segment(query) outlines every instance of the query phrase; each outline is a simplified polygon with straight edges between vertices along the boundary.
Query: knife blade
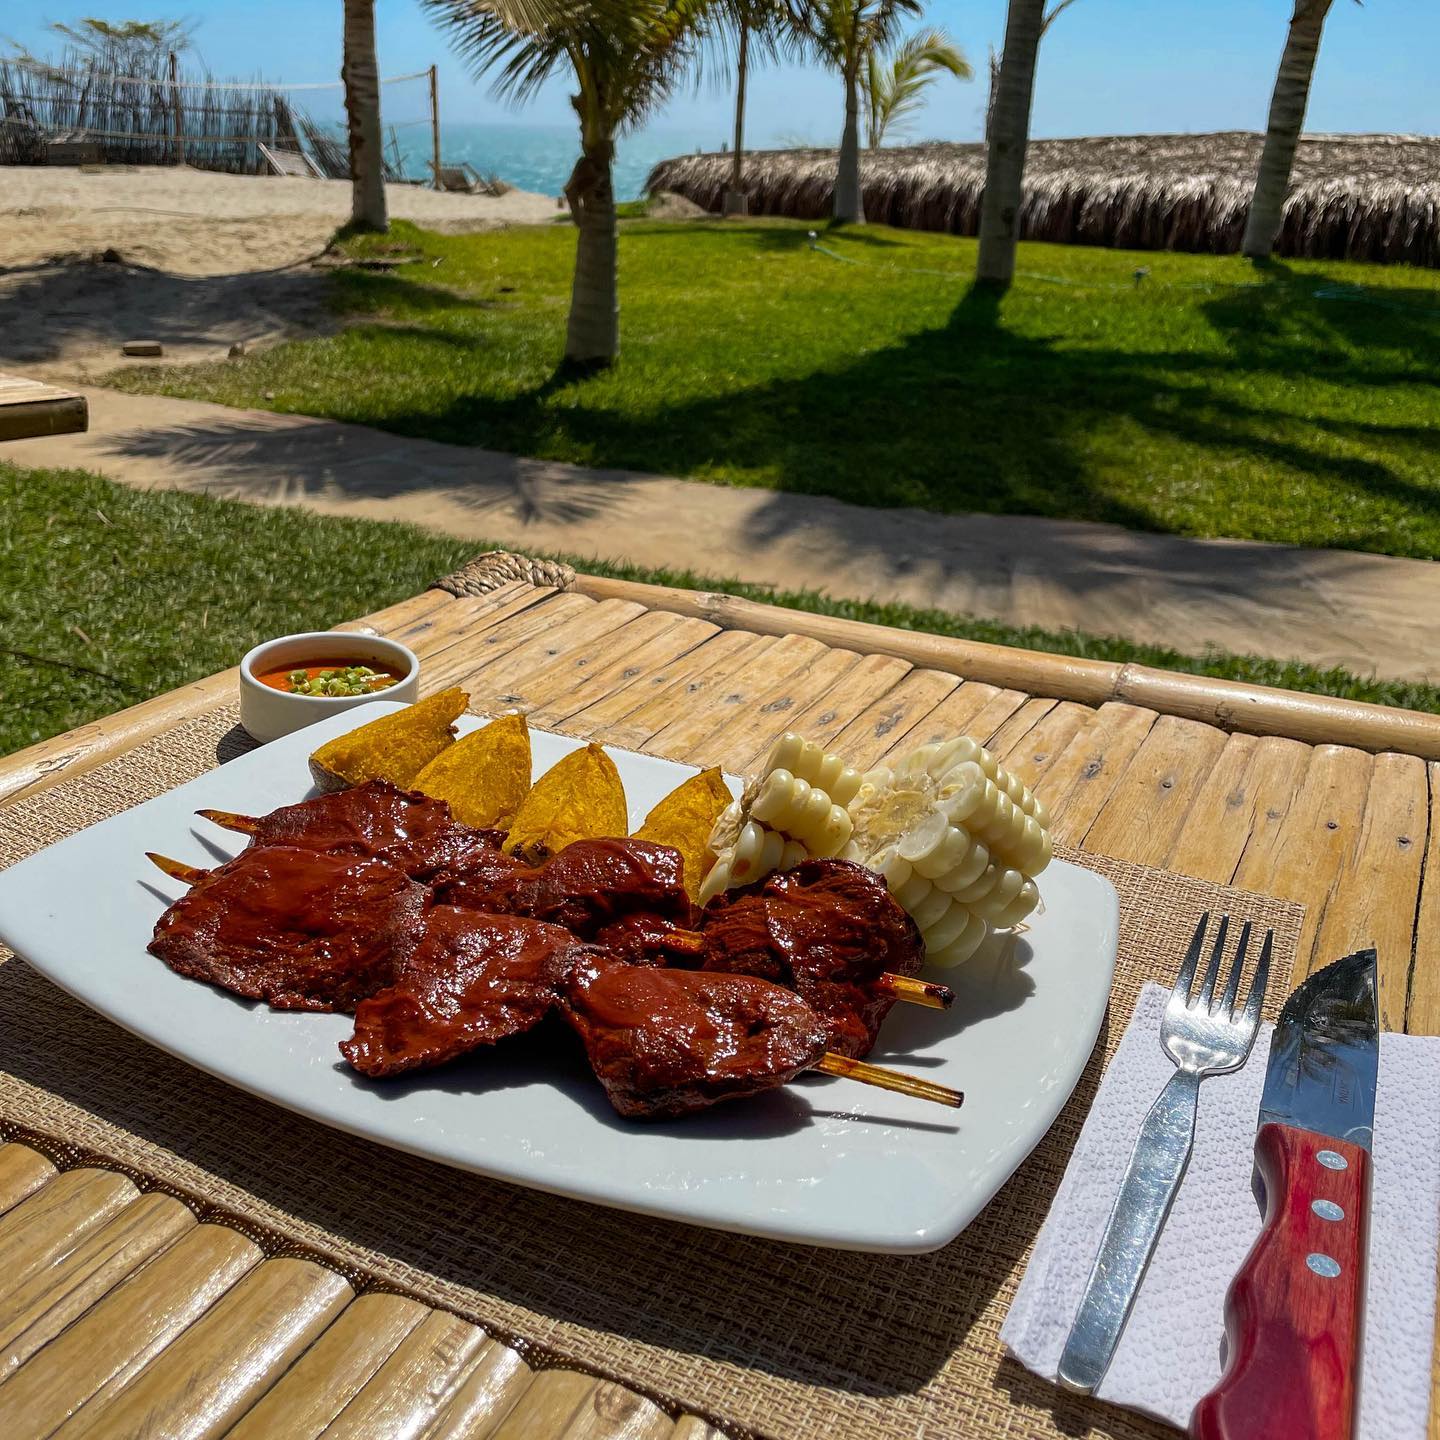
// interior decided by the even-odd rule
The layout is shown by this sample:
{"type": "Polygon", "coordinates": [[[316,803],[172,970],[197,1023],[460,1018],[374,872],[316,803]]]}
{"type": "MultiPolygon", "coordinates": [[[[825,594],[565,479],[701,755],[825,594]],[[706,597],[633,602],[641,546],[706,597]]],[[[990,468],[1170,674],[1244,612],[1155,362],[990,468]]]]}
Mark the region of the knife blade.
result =
{"type": "Polygon", "coordinates": [[[1190,1434],[1201,1440],[1351,1440],[1355,1421],[1369,1204],[1370,1156],[1378,1059],[1376,952],[1370,948],[1345,957],[1310,976],[1287,999],[1273,1033],[1255,1140],[1256,1169],[1264,1189],[1264,1226],[1226,1296],[1227,1367],[1216,1388],[1201,1400],[1191,1416],[1190,1434]]]}

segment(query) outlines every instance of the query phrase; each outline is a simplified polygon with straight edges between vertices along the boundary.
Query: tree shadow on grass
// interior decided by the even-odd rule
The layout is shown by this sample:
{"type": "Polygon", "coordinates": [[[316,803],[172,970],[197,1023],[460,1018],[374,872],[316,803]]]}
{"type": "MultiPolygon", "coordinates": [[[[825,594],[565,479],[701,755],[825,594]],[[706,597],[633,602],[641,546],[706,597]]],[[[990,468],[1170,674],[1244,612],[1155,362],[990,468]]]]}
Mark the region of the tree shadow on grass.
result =
{"type": "Polygon", "coordinates": [[[1403,375],[1412,382],[1434,384],[1440,379],[1440,293],[1433,288],[1397,286],[1366,286],[1314,271],[1299,271],[1277,259],[1254,263],[1257,284],[1235,288],[1200,307],[1207,321],[1225,340],[1237,361],[1247,368],[1360,382],[1363,371],[1379,360],[1392,378],[1403,375]]]}
{"type": "MultiPolygon", "coordinates": [[[[1253,403],[1218,385],[1243,368],[1271,377],[1299,376],[1306,347],[1296,340],[1252,347],[1249,359],[1213,352],[1066,348],[1054,338],[1021,335],[1003,325],[999,297],[971,289],[944,323],[845,365],[722,395],[658,406],[653,418],[622,414],[553,383],[505,399],[468,395],[412,421],[437,438],[533,453],[538,449],[581,448],[594,463],[684,475],[724,468],[773,489],[834,496],[862,503],[1093,519],[1144,529],[1168,529],[1161,510],[1109,490],[1083,452],[1091,433],[1120,419],[1156,441],[1179,441],[1195,450],[1197,464],[1243,458],[1289,469],[1429,512],[1440,502],[1440,493],[1396,468],[1390,453],[1396,443],[1427,452],[1437,444],[1426,427],[1293,415],[1253,403]]],[[[1383,368],[1364,369],[1352,356],[1345,383],[1378,389],[1416,377],[1394,351],[1383,368]]],[[[1404,349],[1420,346],[1421,334],[1402,331],[1404,349]]],[[[385,423],[408,431],[412,419],[396,414],[385,423]]],[[[1329,315],[1304,315],[1295,323],[1329,324],[1329,315]]]]}
{"type": "MultiPolygon", "coordinates": [[[[663,374],[655,374],[649,406],[611,401],[604,381],[587,382],[558,370],[517,394],[461,394],[407,410],[405,403],[364,417],[398,433],[526,455],[566,455],[599,466],[690,476],[723,475],[780,492],[831,496],[865,505],[1107,521],[1137,530],[1172,530],[1177,464],[1192,465],[1201,487],[1235,466],[1313,478],[1342,504],[1350,492],[1431,520],[1440,510],[1440,492],[1426,481],[1440,448],[1440,429],[1413,422],[1414,401],[1396,423],[1368,410],[1429,381],[1429,356],[1440,352],[1440,313],[1430,313],[1433,291],[1386,289],[1381,307],[1325,298],[1343,283],[1324,273],[1297,274],[1278,262],[1260,270],[1260,283],[1225,293],[1200,307],[1225,348],[1078,346],[1066,337],[1023,334],[1005,324],[1001,299],[991,292],[968,290],[942,323],[822,369],[669,403],[663,374]],[[1152,495],[1115,471],[1133,440],[1135,471],[1163,464],[1152,495]],[[1286,410],[1278,382],[1318,376],[1327,386],[1286,410]],[[1265,386],[1258,401],[1249,377],[1265,386]]],[[[442,323],[456,312],[494,316],[493,300],[437,290],[418,276],[366,277],[376,332],[405,337],[404,366],[423,374],[431,344],[447,369],[470,369],[478,389],[496,362],[497,330],[442,323]]],[[[805,242],[795,228],[736,224],[732,232],[759,246],[792,249],[805,242]]],[[[795,525],[795,508],[777,502],[757,516],[753,542],[761,546],[795,525]]],[[[1383,527],[1358,516],[1345,539],[1353,546],[1388,544],[1383,527]]],[[[836,541],[841,557],[868,548],[863,525],[851,524],[836,541]]],[[[846,235],[897,244],[856,229],[846,235]]]]}
{"type": "MultiPolygon", "coordinates": [[[[453,322],[456,313],[477,315],[518,308],[512,287],[491,296],[448,283],[442,275],[435,275],[427,269],[425,280],[398,274],[341,271],[336,277],[334,294],[339,308],[362,319],[385,325],[385,313],[392,310],[415,318],[436,317],[453,322]]],[[[447,337],[444,329],[432,328],[428,333],[439,340],[447,337]]]]}

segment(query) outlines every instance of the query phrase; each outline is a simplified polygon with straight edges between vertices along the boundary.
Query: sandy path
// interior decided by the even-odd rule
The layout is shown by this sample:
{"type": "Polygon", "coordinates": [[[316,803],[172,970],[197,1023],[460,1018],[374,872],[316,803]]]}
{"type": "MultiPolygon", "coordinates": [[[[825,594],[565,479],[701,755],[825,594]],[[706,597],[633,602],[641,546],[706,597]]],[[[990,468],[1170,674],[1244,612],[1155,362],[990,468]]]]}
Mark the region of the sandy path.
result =
{"type": "Polygon", "coordinates": [[[79,466],[131,485],[200,491],[267,505],[298,505],[324,513],[413,522],[452,535],[524,550],[567,552],[848,596],[898,601],[1050,628],[1081,628],[1198,653],[1211,645],[1405,679],[1438,679],[1432,617],[1440,611],[1440,565],[1418,560],[1241,542],[1131,533],[1115,526],[1044,519],[861,508],[830,499],[573,466],[395,435],[333,421],[228,408],[178,399],[92,390],[90,433],[7,444],[3,458],[24,466],[79,466]]]}
{"type": "MultiPolygon", "coordinates": [[[[120,363],[119,345],[129,339],[160,339],[171,362],[222,358],[236,341],[253,347],[326,327],[322,276],[309,265],[349,213],[349,184],[342,181],[225,175],[179,167],[66,168],[0,167],[0,364],[55,376],[94,376],[120,363]],[[109,250],[121,258],[107,263],[98,258],[109,250]]],[[[555,199],[517,190],[499,198],[445,194],[415,186],[387,186],[391,214],[442,230],[463,231],[549,221],[556,212],[555,199]]]]}

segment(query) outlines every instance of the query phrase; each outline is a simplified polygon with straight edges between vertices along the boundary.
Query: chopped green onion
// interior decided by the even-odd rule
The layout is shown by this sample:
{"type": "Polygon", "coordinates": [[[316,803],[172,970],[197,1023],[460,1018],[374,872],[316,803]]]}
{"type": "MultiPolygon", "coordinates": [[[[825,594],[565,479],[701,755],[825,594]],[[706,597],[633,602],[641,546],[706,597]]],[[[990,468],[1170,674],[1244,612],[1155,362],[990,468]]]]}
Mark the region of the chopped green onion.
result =
{"type": "Polygon", "coordinates": [[[290,690],[294,693],[316,697],[350,697],[366,695],[397,684],[396,677],[363,665],[349,665],[323,670],[311,677],[305,670],[291,671],[287,677],[290,690]]]}

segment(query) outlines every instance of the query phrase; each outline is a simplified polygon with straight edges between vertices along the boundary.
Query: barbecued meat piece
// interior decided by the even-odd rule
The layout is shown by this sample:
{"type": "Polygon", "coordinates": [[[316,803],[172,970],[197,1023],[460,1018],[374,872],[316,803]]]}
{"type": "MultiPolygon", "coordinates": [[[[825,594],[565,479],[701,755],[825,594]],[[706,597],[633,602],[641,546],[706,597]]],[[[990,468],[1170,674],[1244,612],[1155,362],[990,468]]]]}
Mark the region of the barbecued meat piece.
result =
{"type": "Polygon", "coordinates": [[[556,1004],[566,976],[583,950],[566,930],[531,920],[438,906],[427,914],[422,935],[393,986],[363,1001],[356,1010],[354,1035],[339,1046],[348,1063],[368,1076],[382,1077],[438,1064],[534,1027],[556,1004]]]}
{"type": "Polygon", "coordinates": [[[682,927],[692,925],[696,912],[683,886],[681,854],[668,846],[631,839],[594,839],[574,842],[537,867],[480,853],[442,878],[437,889],[438,901],[495,914],[517,914],[563,926],[582,939],[594,939],[606,927],[631,915],[641,914],[682,927]]]}
{"type": "Polygon", "coordinates": [[[616,958],[638,965],[672,965],[688,968],[697,968],[704,956],[704,938],[699,932],[655,915],[637,912],[598,928],[594,933],[594,942],[616,958]]]}
{"type": "Polygon", "coordinates": [[[593,952],[574,968],[567,986],[564,1013],[582,1039],[593,1070],[618,1113],[631,1118],[671,1117],[783,1085],[817,1062],[826,1050],[829,1027],[797,994],[752,977],[627,965],[593,952]]]}
{"type": "Polygon", "coordinates": [[[911,977],[923,964],[923,943],[915,923],[890,894],[882,877],[848,861],[808,860],[746,889],[719,896],[706,908],[701,922],[706,944],[704,969],[755,975],[796,990],[830,1023],[830,1050],[852,1057],[867,1055],[895,998],[876,985],[883,971],[911,977]]]}
{"type": "Polygon", "coordinates": [[[504,837],[500,831],[477,830],[452,818],[448,803],[377,780],[275,810],[260,818],[251,845],[281,845],[381,859],[416,879],[427,880],[443,869],[462,865],[477,852],[497,851],[504,837]]]}
{"type": "Polygon", "coordinates": [[[283,1009],[350,1010],[363,998],[393,982],[397,958],[415,942],[427,896],[425,888],[379,860],[273,845],[250,849],[199,879],[158,921],[149,949],[173,970],[283,1009]]]}

